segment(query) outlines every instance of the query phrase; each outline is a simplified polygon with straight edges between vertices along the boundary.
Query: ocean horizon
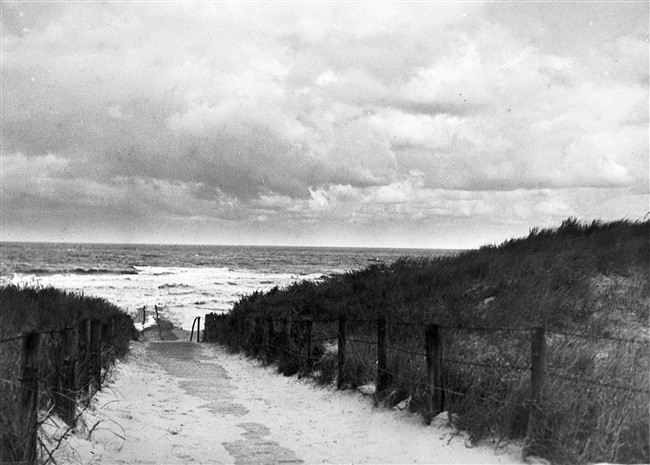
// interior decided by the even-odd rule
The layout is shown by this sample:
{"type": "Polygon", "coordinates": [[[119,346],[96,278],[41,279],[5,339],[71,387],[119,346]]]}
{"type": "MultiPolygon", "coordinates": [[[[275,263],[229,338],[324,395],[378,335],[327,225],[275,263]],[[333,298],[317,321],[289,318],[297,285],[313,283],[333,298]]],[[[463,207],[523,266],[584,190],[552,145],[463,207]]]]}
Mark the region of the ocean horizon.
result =
{"type": "Polygon", "coordinates": [[[423,249],[295,246],[152,244],[83,243],[54,242],[0,242],[0,276],[3,284],[50,286],[65,290],[103,298],[119,306],[136,318],[144,307],[158,306],[163,315],[182,328],[190,330],[194,317],[213,312],[228,312],[236,301],[245,295],[258,291],[267,291],[277,286],[284,287],[301,280],[318,280],[325,276],[363,268],[372,264],[384,263],[389,264],[402,257],[429,257],[458,253],[453,249],[423,249]]]}

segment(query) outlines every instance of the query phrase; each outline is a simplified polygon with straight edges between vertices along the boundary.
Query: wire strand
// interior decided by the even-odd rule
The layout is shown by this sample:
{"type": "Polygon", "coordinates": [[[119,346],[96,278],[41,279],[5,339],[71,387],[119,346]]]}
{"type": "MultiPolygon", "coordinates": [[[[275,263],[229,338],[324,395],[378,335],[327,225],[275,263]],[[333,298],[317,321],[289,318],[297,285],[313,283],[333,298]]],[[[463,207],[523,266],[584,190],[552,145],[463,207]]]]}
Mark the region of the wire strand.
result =
{"type": "Polygon", "coordinates": [[[444,361],[455,364],[467,365],[472,366],[477,366],[487,368],[503,369],[511,371],[526,371],[530,370],[530,367],[525,367],[514,365],[492,364],[477,362],[471,362],[455,359],[447,358],[443,358],[443,362],[444,361]]]}
{"type": "Polygon", "coordinates": [[[569,376],[560,374],[556,372],[547,372],[547,375],[553,377],[569,381],[589,384],[601,387],[623,391],[641,393],[646,394],[650,394],[650,390],[633,388],[623,386],[609,383],[604,383],[594,380],[573,375],[574,376],[569,376]]]}

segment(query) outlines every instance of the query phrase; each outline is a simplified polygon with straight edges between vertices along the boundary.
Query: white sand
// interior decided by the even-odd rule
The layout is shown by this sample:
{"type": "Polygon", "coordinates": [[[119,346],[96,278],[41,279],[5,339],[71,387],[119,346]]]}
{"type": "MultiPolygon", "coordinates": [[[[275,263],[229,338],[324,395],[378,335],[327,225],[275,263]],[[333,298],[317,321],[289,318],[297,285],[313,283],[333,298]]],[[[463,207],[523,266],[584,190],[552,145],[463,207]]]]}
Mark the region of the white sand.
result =
{"type": "Polygon", "coordinates": [[[496,463],[509,464],[522,463],[520,446],[512,445],[504,447],[487,444],[472,447],[465,436],[446,426],[446,416],[426,427],[420,416],[373,406],[372,399],[359,393],[318,387],[309,381],[279,375],[271,368],[261,367],[258,362],[226,353],[219,346],[195,345],[193,358],[185,360],[163,357],[151,343],[132,343],[132,357],[118,366],[112,383],[101,392],[94,401],[94,409],[85,414],[85,422],[57,453],[58,463],[152,463],[175,464],[198,463],[288,463],[302,461],[306,463],[496,463]]]}

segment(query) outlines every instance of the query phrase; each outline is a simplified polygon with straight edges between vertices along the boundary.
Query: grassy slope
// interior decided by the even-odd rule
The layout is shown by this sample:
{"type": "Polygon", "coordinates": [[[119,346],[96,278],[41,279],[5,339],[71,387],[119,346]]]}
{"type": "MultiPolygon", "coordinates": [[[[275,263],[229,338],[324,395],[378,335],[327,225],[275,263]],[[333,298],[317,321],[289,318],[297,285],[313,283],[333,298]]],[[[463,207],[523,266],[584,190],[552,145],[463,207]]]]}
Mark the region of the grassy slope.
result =
{"type": "MultiPolygon", "coordinates": [[[[372,319],[383,313],[389,321],[436,323],[455,328],[482,326],[524,328],[543,326],[549,330],[549,364],[554,372],[567,377],[587,378],[647,391],[648,346],[596,338],[648,338],[650,222],[619,222],[583,224],[569,218],[557,229],[532,230],[529,237],[437,259],[403,259],[389,265],[378,265],[332,277],[320,283],[307,282],[244,297],[234,307],[229,318],[246,315],[336,318],[345,313],[349,319],[372,319]],[[552,332],[588,334],[589,339],[570,339],[552,332]]],[[[647,395],[549,377],[544,415],[546,432],[530,450],[561,462],[607,461],[649,462],[647,395]]],[[[447,408],[461,415],[460,423],[477,439],[484,436],[524,437],[527,426],[528,375],[505,371],[482,371],[475,367],[447,366],[445,386],[456,394],[448,395],[447,408]]],[[[470,333],[460,330],[446,329],[446,355],[458,359],[527,366],[529,354],[528,333],[470,333]]],[[[393,356],[392,369],[411,381],[392,380],[392,399],[412,397],[412,409],[418,410],[424,405],[420,363],[412,357],[393,356]]],[[[352,385],[362,384],[373,376],[374,354],[359,350],[350,362],[352,385]]],[[[421,335],[393,325],[391,341],[404,347],[420,348],[421,335]]],[[[245,343],[250,337],[234,327],[219,339],[234,348],[248,350],[245,343]]],[[[374,328],[354,326],[351,333],[372,338],[374,328]]]]}
{"type": "Polygon", "coordinates": [[[635,334],[647,330],[648,305],[624,305],[619,294],[626,294],[627,298],[637,301],[648,296],[649,222],[630,224],[626,222],[584,225],[568,219],[557,230],[535,230],[526,238],[507,241],[498,246],[488,246],[456,256],[430,259],[404,259],[390,265],[376,265],[331,278],[322,283],[303,282],[264,294],[258,293],[245,297],[233,307],[232,314],[255,311],[268,316],[308,315],[336,318],[344,312],[350,318],[368,318],[383,313],[392,319],[462,326],[531,326],[540,325],[563,330],[588,330],[595,334],[635,334]],[[603,300],[626,314],[602,314],[603,300]],[[626,325],[612,324],[611,318],[625,318],[626,325]],[[490,306],[483,305],[487,298],[490,306]]]}
{"type": "MultiPolygon", "coordinates": [[[[85,318],[98,318],[105,321],[114,316],[118,318],[117,326],[118,330],[112,341],[105,341],[103,349],[103,361],[106,369],[113,365],[117,358],[127,354],[130,339],[136,335],[131,318],[116,306],[103,299],[85,296],[52,288],[23,288],[10,285],[0,287],[0,340],[8,339],[25,332],[33,331],[37,332],[55,330],[74,325],[85,318]]],[[[0,389],[0,463],[19,461],[22,453],[21,444],[22,434],[19,430],[21,413],[18,408],[20,395],[18,381],[20,377],[19,369],[21,340],[0,343],[0,381],[3,385],[0,389]]],[[[45,411],[50,410],[55,368],[60,360],[61,341],[57,334],[42,336],[39,360],[40,365],[39,378],[39,400],[40,408],[45,411]]]]}

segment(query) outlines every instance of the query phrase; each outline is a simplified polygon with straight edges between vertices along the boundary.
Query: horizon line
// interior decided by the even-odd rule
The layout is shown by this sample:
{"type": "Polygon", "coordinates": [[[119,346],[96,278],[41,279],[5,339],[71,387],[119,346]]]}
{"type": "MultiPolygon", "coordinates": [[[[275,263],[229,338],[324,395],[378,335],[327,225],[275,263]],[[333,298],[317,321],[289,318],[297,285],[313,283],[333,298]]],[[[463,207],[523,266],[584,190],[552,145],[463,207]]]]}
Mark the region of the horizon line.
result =
{"type": "Polygon", "coordinates": [[[387,249],[416,250],[440,250],[459,251],[472,250],[476,248],[448,247],[425,247],[403,246],[363,246],[341,245],[292,245],[270,244],[226,244],[204,243],[188,243],[166,242],[117,242],[95,241],[75,241],[37,240],[4,240],[0,239],[0,244],[16,243],[21,244],[72,244],[95,245],[130,245],[134,246],[143,245],[172,246],[198,246],[221,247],[239,247],[272,248],[319,248],[342,249],[387,249]]]}

